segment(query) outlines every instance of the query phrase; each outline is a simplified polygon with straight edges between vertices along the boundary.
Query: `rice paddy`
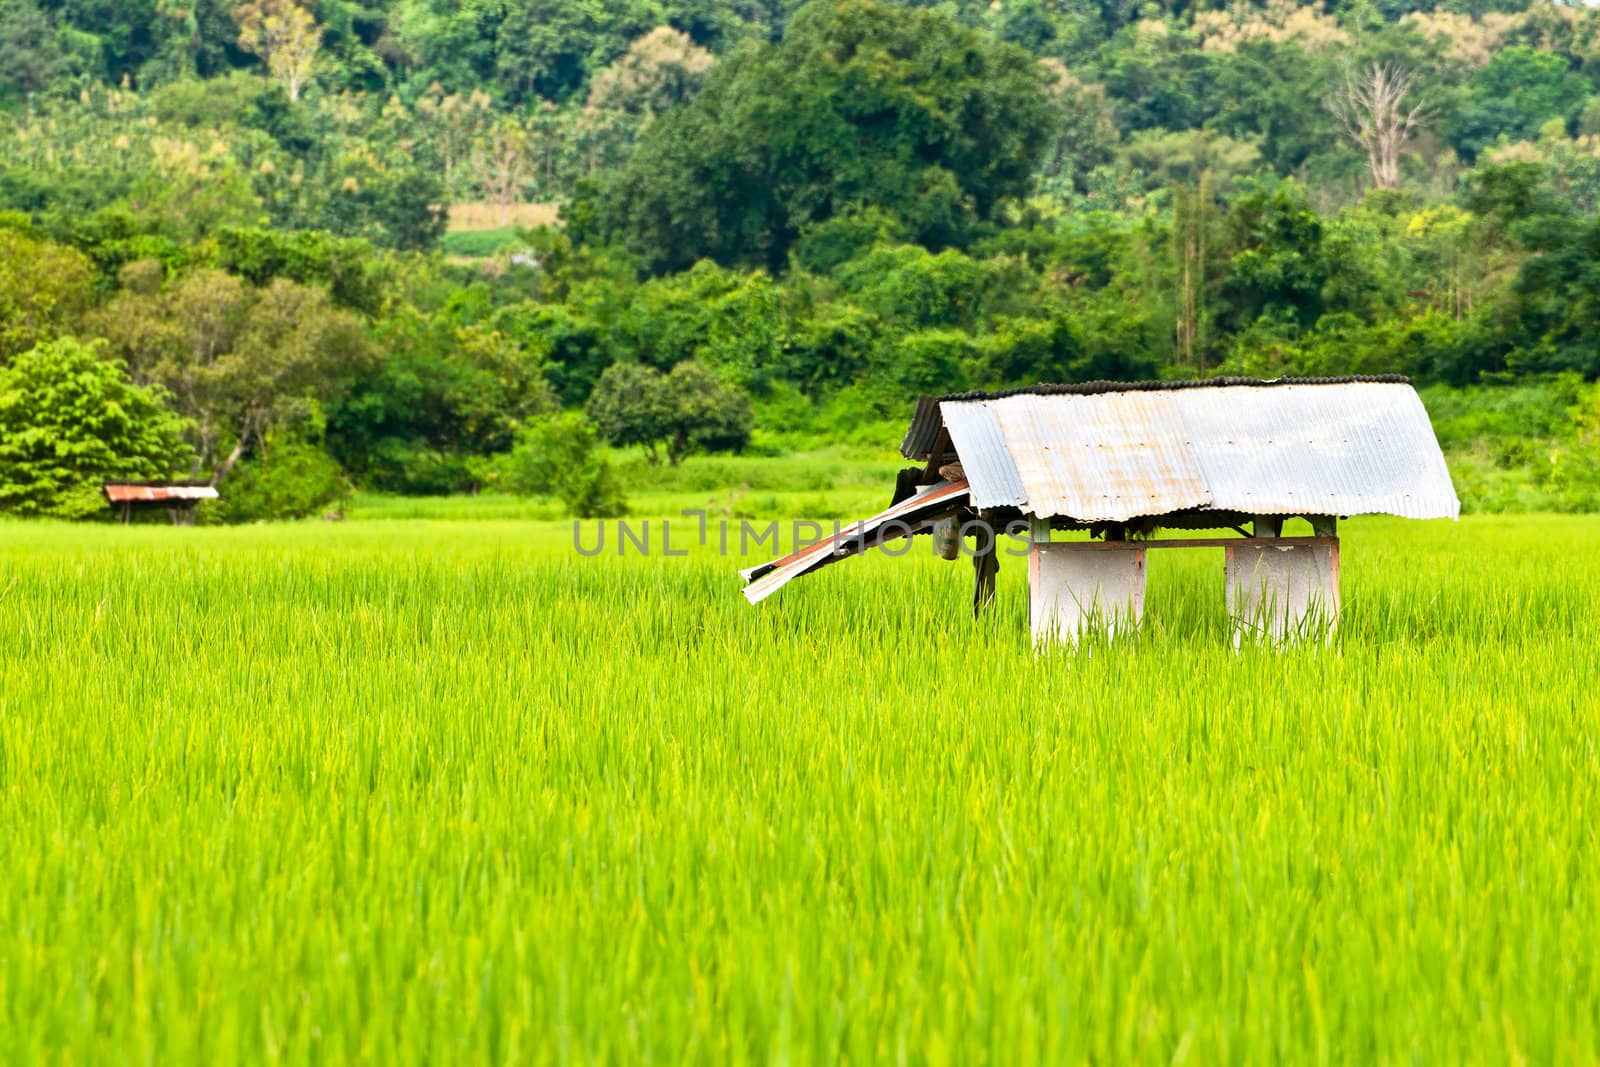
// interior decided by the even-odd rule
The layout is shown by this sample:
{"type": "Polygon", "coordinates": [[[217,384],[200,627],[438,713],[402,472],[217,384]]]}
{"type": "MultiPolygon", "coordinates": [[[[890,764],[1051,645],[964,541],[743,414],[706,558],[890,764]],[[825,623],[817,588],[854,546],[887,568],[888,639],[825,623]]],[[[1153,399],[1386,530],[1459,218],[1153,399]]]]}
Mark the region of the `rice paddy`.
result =
{"type": "Polygon", "coordinates": [[[1345,528],[1342,625],[1329,646],[1231,651],[1219,551],[1152,553],[1144,630],[1129,639],[1037,656],[1028,641],[1022,565],[1003,560],[997,610],[971,620],[971,567],[916,552],[835,566],[753,609],[738,595],[737,561],[697,547],[686,558],[577,556],[566,522],[409,519],[228,529],[0,527],[0,1062],[994,1063],[1593,1062],[1600,1047],[1600,897],[1595,812],[1600,810],[1599,519],[1520,516],[1437,524],[1358,519],[1345,528]]]}

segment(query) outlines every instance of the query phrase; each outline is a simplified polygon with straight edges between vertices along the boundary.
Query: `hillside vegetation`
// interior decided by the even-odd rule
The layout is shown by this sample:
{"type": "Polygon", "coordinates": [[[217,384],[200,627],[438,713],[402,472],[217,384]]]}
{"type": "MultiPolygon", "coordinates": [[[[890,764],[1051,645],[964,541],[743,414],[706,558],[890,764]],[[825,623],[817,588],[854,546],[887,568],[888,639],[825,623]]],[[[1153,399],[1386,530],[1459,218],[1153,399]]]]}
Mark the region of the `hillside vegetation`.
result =
{"type": "MultiPolygon", "coordinates": [[[[1469,506],[1586,509],[1596,500],[1596,376],[1600,374],[1600,11],[1541,2],[1418,7],[1404,3],[1180,5],[1001,2],[900,5],[864,0],[763,3],[509,0],[127,5],[0,0],[0,390],[32,395],[21,354],[66,339],[120,370],[181,420],[187,455],[161,454],[174,473],[233,483],[212,518],[257,518],[314,511],[350,489],[427,495],[500,488],[558,496],[576,510],[607,513],[622,506],[606,442],[674,463],[693,451],[847,443],[903,414],[913,394],[1061,379],[1405,372],[1452,421],[1451,454],[1469,506]],[[594,449],[550,453],[586,417],[594,449]],[[487,228],[445,236],[452,205],[487,228]],[[560,464],[578,471],[558,485],[538,473],[560,464]]],[[[22,514],[75,514],[76,504],[36,486],[120,474],[85,462],[68,471],[8,471],[0,505],[22,514]]],[[[28,424],[0,443],[38,468],[28,424]]]]}

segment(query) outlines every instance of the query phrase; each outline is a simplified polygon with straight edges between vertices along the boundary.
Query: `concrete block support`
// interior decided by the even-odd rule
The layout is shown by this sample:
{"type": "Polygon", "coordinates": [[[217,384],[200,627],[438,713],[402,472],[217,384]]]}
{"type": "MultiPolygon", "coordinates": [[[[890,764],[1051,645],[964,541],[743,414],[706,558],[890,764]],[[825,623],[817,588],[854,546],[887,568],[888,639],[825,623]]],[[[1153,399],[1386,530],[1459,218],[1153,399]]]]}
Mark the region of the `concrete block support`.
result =
{"type": "Polygon", "coordinates": [[[1121,628],[1137,628],[1142,617],[1145,586],[1145,548],[1137,543],[1033,543],[1029,554],[1030,624],[1035,645],[1053,641],[1075,644],[1083,634],[1095,631],[1113,635],[1121,628]]]}
{"type": "Polygon", "coordinates": [[[1239,648],[1246,638],[1282,643],[1306,638],[1325,639],[1334,630],[1339,612],[1339,541],[1334,537],[1318,543],[1287,546],[1242,541],[1226,548],[1226,600],[1234,628],[1234,647],[1239,648]]]}

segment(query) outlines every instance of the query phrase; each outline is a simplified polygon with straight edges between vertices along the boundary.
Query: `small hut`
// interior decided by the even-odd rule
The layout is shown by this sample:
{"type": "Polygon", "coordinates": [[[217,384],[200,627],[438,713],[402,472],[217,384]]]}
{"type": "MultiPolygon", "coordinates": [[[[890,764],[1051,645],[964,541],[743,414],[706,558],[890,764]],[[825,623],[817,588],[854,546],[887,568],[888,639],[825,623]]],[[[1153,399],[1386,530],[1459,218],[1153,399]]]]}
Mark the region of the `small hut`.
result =
{"type": "Polygon", "coordinates": [[[210,483],[188,482],[116,482],[103,484],[102,491],[111,507],[117,510],[123,523],[128,523],[134,511],[165,510],[174,525],[192,524],[196,507],[201,500],[217,499],[220,493],[210,483]]]}
{"type": "Polygon", "coordinates": [[[1225,551],[1226,595],[1238,642],[1253,632],[1277,640],[1331,629],[1339,612],[1339,518],[1380,512],[1415,519],[1458,518],[1460,506],[1421,399],[1403,377],[1262,380],[1231,378],[1188,381],[1049,385],[992,393],[966,393],[920,399],[900,451],[918,465],[903,472],[891,508],[826,540],[745,572],[747,599],[757,603],[800,575],[898,537],[932,533],[944,557],[954,559],[968,540],[975,569],[975,611],[991,599],[1004,535],[1022,539],[1028,563],[1031,627],[1036,641],[1074,640],[1087,629],[1114,630],[1142,619],[1147,553],[1155,549],[1215,547],[1225,551]],[[1309,535],[1284,536],[1286,519],[1306,519],[1309,535]],[[1063,531],[1087,531],[1088,539],[1057,540],[1063,531]]]}

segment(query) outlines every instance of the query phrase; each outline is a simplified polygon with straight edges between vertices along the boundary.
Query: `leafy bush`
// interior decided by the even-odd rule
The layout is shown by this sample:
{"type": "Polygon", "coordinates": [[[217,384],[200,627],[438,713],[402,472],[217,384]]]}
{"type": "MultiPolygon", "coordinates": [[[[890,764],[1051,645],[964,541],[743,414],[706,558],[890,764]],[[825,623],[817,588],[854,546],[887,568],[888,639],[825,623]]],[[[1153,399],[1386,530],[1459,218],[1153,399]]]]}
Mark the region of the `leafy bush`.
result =
{"type": "Polygon", "coordinates": [[[206,520],[234,523],[300,518],[319,513],[349,496],[349,484],[338,464],[321,449],[309,443],[290,440],[271,443],[265,454],[259,454],[236,467],[221,489],[221,499],[206,508],[206,520]]]}
{"type": "Polygon", "coordinates": [[[331,409],[328,427],[328,449],[365,487],[414,495],[465,491],[480,484],[469,459],[508,450],[523,419],[552,410],[555,401],[542,373],[542,354],[484,326],[459,326],[449,313],[427,316],[409,310],[393,313],[382,325],[378,339],[387,356],[331,409]]]}
{"type": "Polygon", "coordinates": [[[559,498],[573,515],[580,518],[603,518],[624,515],[627,509],[620,484],[613,470],[599,449],[599,435],[594,425],[580,414],[571,412],[537,418],[524,429],[504,465],[504,485],[514,492],[531,495],[553,495],[559,498]]]}
{"type": "Polygon", "coordinates": [[[149,480],[169,477],[192,461],[192,453],[182,440],[183,422],[164,406],[161,390],[132,385],[121,362],[102,359],[96,346],[65,337],[28,350],[0,369],[0,509],[22,515],[82,518],[106,509],[98,490],[105,480],[149,480]]]}

